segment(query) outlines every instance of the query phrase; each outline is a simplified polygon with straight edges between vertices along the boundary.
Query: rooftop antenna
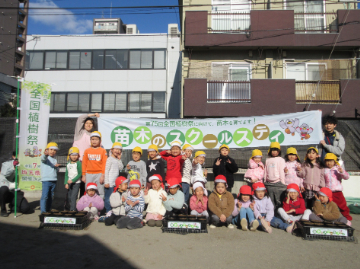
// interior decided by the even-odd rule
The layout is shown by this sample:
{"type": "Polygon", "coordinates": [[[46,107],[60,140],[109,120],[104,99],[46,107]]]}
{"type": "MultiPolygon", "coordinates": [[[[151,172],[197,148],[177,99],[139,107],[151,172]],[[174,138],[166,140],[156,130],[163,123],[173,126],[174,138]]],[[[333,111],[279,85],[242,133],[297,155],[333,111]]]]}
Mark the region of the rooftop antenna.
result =
{"type": "Polygon", "coordinates": [[[111,3],[110,14],[110,19],[112,15],[112,1],[111,3]]]}

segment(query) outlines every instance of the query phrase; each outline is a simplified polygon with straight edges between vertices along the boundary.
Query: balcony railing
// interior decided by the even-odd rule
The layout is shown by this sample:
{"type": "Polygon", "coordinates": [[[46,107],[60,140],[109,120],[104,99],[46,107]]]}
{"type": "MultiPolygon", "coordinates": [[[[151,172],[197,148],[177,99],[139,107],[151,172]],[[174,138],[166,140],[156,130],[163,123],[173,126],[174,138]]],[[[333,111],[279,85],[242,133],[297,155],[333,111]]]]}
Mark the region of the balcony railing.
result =
{"type": "Polygon", "coordinates": [[[340,82],[338,81],[296,81],[296,102],[299,103],[310,103],[308,102],[316,103],[335,104],[339,102],[341,94],[340,89],[340,82]]]}
{"type": "Polygon", "coordinates": [[[294,13],[294,21],[295,33],[338,33],[338,22],[336,13],[294,13]]]}
{"type": "Polygon", "coordinates": [[[211,33],[245,33],[249,31],[250,27],[250,11],[240,11],[235,13],[222,12],[210,13],[208,15],[208,20],[211,24],[210,28],[207,30],[211,33]]]}
{"type": "Polygon", "coordinates": [[[250,81],[207,81],[207,102],[210,103],[251,103],[251,90],[250,81]]]}

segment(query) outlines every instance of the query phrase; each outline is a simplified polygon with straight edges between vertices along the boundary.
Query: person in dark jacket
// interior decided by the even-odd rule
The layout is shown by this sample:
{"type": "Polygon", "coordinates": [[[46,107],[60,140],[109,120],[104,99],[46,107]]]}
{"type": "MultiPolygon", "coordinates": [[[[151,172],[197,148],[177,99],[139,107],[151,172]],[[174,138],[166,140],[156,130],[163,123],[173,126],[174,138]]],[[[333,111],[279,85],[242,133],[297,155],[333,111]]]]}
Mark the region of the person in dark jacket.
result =
{"type": "Polygon", "coordinates": [[[219,175],[223,175],[226,177],[227,183],[228,184],[227,191],[230,192],[234,184],[234,178],[233,174],[237,172],[238,171],[238,167],[234,159],[229,156],[230,149],[229,148],[226,144],[224,144],[219,147],[220,157],[214,160],[213,169],[214,177],[215,177],[219,175]]]}

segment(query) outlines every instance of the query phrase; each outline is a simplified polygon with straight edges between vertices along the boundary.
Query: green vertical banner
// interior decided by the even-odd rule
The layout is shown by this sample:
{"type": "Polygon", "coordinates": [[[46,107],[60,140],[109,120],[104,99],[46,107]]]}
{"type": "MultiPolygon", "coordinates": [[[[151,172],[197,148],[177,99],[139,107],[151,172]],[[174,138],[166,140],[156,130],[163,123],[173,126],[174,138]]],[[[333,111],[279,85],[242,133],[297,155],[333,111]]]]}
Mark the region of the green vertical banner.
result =
{"type": "Polygon", "coordinates": [[[18,172],[20,185],[18,186],[23,190],[41,190],[41,156],[43,154],[47,144],[49,120],[51,89],[51,85],[35,82],[25,81],[22,82],[21,95],[21,99],[19,143],[19,152],[18,157],[20,164],[18,172]]]}

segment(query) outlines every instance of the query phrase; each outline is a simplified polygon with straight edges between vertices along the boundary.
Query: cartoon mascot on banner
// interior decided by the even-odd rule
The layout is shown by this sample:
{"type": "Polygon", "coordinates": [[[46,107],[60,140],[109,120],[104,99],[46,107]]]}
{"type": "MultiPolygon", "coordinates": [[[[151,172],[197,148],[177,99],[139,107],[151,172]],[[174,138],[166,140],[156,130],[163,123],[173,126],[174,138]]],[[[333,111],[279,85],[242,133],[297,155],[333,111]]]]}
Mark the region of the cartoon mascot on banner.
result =
{"type": "Polygon", "coordinates": [[[309,127],[309,125],[305,123],[304,122],[301,126],[296,128],[296,131],[300,134],[301,138],[301,140],[302,140],[306,139],[305,140],[310,138],[310,134],[313,132],[313,128],[309,127]]]}
{"type": "Polygon", "coordinates": [[[294,136],[296,131],[297,131],[296,128],[298,128],[299,123],[299,119],[295,118],[296,119],[286,119],[286,121],[282,120],[281,119],[280,124],[279,122],[281,128],[285,129],[285,133],[290,134],[293,136],[294,136]]]}

